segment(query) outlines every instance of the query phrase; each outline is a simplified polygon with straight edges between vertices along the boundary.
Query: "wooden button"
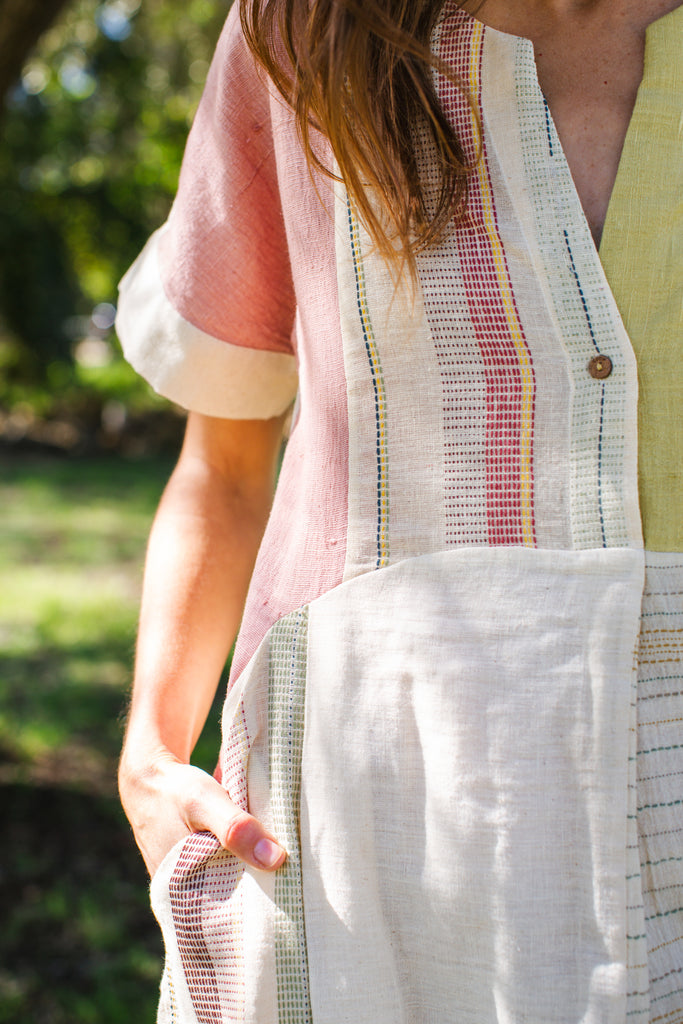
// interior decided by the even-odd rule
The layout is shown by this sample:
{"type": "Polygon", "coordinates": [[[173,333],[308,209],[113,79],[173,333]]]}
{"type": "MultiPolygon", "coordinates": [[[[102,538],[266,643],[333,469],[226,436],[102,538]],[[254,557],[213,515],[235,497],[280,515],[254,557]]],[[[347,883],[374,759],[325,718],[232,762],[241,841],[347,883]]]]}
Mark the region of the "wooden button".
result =
{"type": "Polygon", "coordinates": [[[606,378],[611,374],[613,366],[610,358],[605,355],[597,355],[591,359],[588,365],[588,370],[591,376],[595,379],[601,380],[606,378]]]}

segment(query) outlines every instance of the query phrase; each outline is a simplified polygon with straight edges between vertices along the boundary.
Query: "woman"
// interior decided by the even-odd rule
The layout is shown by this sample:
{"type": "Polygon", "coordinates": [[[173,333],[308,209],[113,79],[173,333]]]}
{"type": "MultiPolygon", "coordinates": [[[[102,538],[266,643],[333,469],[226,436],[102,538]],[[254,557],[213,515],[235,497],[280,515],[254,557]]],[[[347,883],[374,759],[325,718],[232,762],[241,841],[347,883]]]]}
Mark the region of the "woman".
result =
{"type": "Polygon", "coordinates": [[[135,686],[120,775],[122,798],[152,878],[152,900],[168,948],[160,1021],[576,1023],[683,1020],[681,637],[683,628],[681,375],[675,345],[680,338],[682,11],[677,0],[488,0],[472,12],[456,3],[245,2],[228,19],[192,132],[174,210],[122,283],[119,329],[129,358],[161,392],[191,409],[184,447],[153,526],[146,571],[135,686]],[[188,764],[240,619],[217,780],[188,764]],[[284,421],[298,387],[293,426],[271,511],[271,494],[284,421]]]}

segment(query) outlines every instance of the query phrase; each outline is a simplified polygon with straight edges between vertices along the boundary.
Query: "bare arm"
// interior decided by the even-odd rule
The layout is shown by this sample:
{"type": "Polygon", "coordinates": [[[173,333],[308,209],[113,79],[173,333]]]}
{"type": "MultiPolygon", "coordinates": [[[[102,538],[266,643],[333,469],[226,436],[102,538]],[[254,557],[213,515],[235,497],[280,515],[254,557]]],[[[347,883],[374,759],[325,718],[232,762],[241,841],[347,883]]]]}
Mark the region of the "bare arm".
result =
{"type": "Polygon", "coordinates": [[[161,501],[151,533],[146,564],[132,704],[119,773],[121,798],[150,874],[177,841],[192,831],[210,830],[226,848],[257,867],[276,868],[286,856],[255,819],[232,804],[222,787],[209,775],[187,764],[210,708],[223,667],[238,628],[250,576],[271,503],[277,457],[282,433],[283,420],[228,421],[190,414],[182,453],[161,501]]]}

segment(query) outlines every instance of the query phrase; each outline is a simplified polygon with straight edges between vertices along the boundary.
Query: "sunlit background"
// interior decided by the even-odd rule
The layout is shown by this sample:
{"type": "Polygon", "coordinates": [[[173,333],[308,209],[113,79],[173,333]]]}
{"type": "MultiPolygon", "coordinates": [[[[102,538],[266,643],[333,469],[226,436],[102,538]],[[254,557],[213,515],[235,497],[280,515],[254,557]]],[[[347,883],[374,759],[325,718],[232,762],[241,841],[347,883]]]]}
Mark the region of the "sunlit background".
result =
{"type": "MultiPolygon", "coordinates": [[[[130,674],[144,545],[154,508],[172,465],[183,426],[180,413],[152,394],[123,361],[113,328],[118,281],[149,235],[164,219],[175,191],[184,142],[228,5],[224,0],[0,0],[0,59],[8,44],[22,71],[7,88],[0,123],[0,791],[4,838],[0,858],[0,1024],[153,1024],[162,949],[147,903],[145,873],[116,800],[115,773],[130,674]],[[16,30],[17,12],[44,31],[27,52],[7,35],[16,30]]],[[[197,754],[197,762],[211,768],[218,738],[216,710],[197,754]]]]}

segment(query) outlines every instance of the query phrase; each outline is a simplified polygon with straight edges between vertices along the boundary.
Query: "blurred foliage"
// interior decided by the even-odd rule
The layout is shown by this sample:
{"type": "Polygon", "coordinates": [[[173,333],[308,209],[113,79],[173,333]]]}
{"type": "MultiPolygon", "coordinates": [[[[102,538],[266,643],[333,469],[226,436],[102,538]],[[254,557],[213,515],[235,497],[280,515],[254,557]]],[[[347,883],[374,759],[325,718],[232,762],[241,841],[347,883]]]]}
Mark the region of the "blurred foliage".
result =
{"type": "MultiPolygon", "coordinates": [[[[121,740],[120,716],[128,686],[132,659],[144,552],[151,519],[172,466],[172,460],[126,460],[102,456],[92,460],[0,459],[0,506],[3,511],[3,529],[0,533],[0,781],[60,781],[114,794],[116,761],[121,740]]],[[[215,728],[206,748],[201,740],[196,752],[200,765],[213,771],[217,750],[215,728]]]]}
{"type": "Polygon", "coordinates": [[[20,81],[8,96],[0,149],[0,404],[7,409],[24,402],[47,406],[56,398],[82,393],[126,400],[145,402],[148,391],[123,364],[110,328],[117,283],[152,231],[164,220],[175,190],[184,145],[218,35],[229,6],[228,0],[72,0],[59,20],[47,31],[25,66],[20,81]],[[79,359],[79,343],[92,338],[100,345],[99,356],[79,359]]]}

